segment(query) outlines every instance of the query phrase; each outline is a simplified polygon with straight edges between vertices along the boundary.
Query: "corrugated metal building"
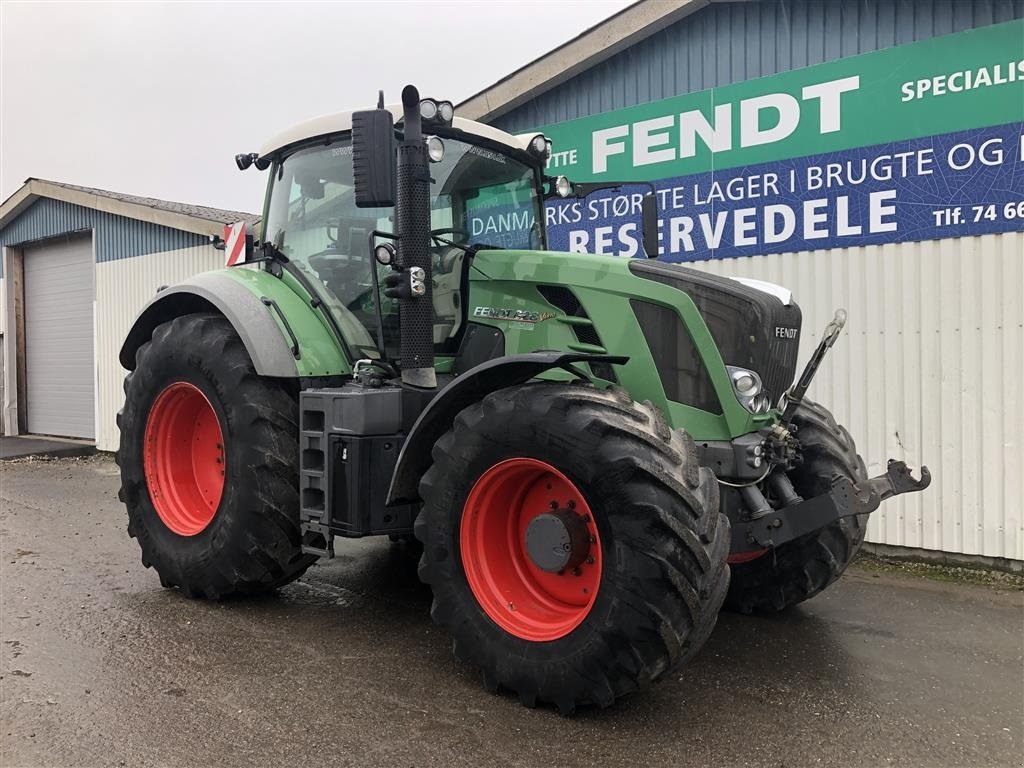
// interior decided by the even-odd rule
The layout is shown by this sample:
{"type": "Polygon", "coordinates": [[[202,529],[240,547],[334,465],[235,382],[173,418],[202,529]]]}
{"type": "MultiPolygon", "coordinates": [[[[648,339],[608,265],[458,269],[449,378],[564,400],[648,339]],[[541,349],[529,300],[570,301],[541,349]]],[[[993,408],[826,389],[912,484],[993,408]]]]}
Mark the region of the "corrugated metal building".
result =
{"type": "MultiPolygon", "coordinates": [[[[986,228],[951,227],[947,237],[934,230],[857,241],[843,248],[832,235],[818,245],[805,240],[789,248],[730,247],[666,254],[664,237],[662,258],[721,274],[765,279],[791,288],[804,313],[801,366],[836,307],[847,307],[851,319],[809,394],[829,406],[850,429],[875,475],[888,456],[930,466],[936,479],[927,493],[901,496],[872,516],[867,540],[881,544],[1020,561],[1024,556],[1024,397],[1024,226],[1017,212],[1024,200],[1024,158],[1020,138],[1024,124],[1024,33],[1024,0],[849,0],[765,0],[761,2],[640,2],[462,103],[457,113],[514,132],[542,129],[554,138],[556,159],[567,161],[603,152],[602,163],[568,165],[564,173],[577,180],[602,180],[601,171],[628,153],[630,132],[646,131],[647,151],[672,153],[674,120],[693,103],[704,116],[694,142],[717,140],[716,110],[734,93],[742,97],[787,90],[790,81],[824,72],[860,73],[857,86],[866,91],[891,77],[910,83],[894,100],[875,95],[859,113],[842,115],[848,127],[880,123],[878,145],[900,148],[893,140],[923,137],[909,149],[937,152],[946,140],[939,123],[962,129],[1002,124],[1000,180],[986,188],[940,189],[932,196],[937,203],[984,202],[994,186],[1007,194],[972,216],[1004,219],[986,228]],[[943,96],[968,82],[982,89],[981,71],[956,60],[975,51],[992,58],[985,78],[1000,87],[1001,117],[973,125],[961,101],[935,99],[936,111],[899,136],[887,110],[920,101],[919,81],[943,96]],[[938,77],[904,75],[919,66],[938,77]]],[[[721,153],[702,168],[684,164],[683,142],[666,169],[621,163],[630,180],[665,178],[684,189],[754,168],[758,157],[720,163],[721,153]]],[[[826,149],[823,137],[813,137],[780,156],[789,167],[803,165],[794,159],[826,149]]],[[[593,227],[579,236],[595,243],[593,227]]],[[[969,133],[949,140],[970,142],[969,133]]]]}
{"type": "Polygon", "coordinates": [[[223,253],[213,247],[210,236],[223,234],[224,223],[257,219],[249,214],[171,202],[34,179],[30,179],[0,207],[0,333],[3,350],[3,421],[5,434],[33,433],[94,440],[100,450],[114,451],[118,444],[115,416],[123,400],[122,383],[125,373],[116,356],[135,315],[160,287],[223,264],[223,253]]]}

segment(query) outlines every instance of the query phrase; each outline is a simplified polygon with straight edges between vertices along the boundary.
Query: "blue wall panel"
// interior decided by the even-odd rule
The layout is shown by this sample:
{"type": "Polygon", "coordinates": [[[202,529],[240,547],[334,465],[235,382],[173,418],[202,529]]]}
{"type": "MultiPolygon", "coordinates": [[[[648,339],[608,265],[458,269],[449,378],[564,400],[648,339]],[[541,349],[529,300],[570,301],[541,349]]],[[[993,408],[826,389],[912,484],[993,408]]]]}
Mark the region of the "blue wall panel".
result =
{"type": "Polygon", "coordinates": [[[924,39],[1024,17],[1024,0],[765,0],[761,2],[714,3],[490,122],[509,132],[525,131],[541,126],[691,92],[699,91],[924,39]]]}
{"type": "MultiPolygon", "coordinates": [[[[99,262],[108,261],[202,245],[208,242],[207,236],[113,214],[48,198],[42,198],[35,202],[0,231],[0,246],[20,245],[61,235],[96,229],[96,257],[99,262]]],[[[4,275],[0,262],[0,278],[4,275]]]]}

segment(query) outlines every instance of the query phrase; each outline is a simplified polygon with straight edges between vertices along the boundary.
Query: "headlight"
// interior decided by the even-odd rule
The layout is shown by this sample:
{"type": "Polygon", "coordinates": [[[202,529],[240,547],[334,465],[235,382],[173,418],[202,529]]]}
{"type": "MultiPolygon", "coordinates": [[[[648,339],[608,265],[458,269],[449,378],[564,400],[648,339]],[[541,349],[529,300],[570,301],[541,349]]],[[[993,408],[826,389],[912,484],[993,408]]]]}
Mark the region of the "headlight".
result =
{"type": "Polygon", "coordinates": [[[750,397],[758,393],[760,384],[755,373],[749,371],[741,370],[733,372],[732,377],[733,386],[737,394],[744,397],[750,397]]]}
{"type": "Polygon", "coordinates": [[[767,412],[770,406],[770,401],[767,395],[762,392],[762,381],[756,372],[743,368],[732,366],[727,366],[733,388],[739,402],[749,411],[754,414],[767,412]]]}
{"type": "Polygon", "coordinates": [[[430,162],[437,163],[443,159],[445,151],[445,146],[443,141],[437,136],[429,136],[425,141],[430,162]]]}

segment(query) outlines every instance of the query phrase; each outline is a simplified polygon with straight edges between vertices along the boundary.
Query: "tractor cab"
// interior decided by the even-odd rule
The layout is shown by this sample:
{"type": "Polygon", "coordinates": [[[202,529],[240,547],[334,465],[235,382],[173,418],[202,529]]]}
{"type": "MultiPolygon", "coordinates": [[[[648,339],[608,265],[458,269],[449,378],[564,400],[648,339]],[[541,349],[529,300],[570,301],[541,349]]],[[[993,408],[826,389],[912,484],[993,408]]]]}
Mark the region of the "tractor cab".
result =
{"type": "MultiPolygon", "coordinates": [[[[394,359],[400,355],[399,299],[385,296],[385,280],[392,270],[397,233],[396,210],[393,205],[364,206],[357,198],[353,159],[352,113],[343,113],[306,122],[273,139],[259,154],[261,163],[271,163],[262,237],[280,255],[311,278],[312,285],[336,319],[357,358],[394,359]],[[375,243],[383,246],[374,258],[375,243]]],[[[434,117],[422,120],[428,165],[430,289],[433,310],[432,340],[437,356],[455,353],[463,326],[464,289],[472,255],[483,249],[546,249],[543,209],[545,178],[543,174],[550,147],[542,134],[515,136],[450,114],[444,102],[440,110],[432,100],[422,100],[421,111],[434,117]],[[500,232],[483,222],[501,220],[500,232]]],[[[402,138],[402,121],[393,127],[396,141],[402,138]]],[[[386,110],[399,119],[403,110],[399,105],[386,110]]]]}

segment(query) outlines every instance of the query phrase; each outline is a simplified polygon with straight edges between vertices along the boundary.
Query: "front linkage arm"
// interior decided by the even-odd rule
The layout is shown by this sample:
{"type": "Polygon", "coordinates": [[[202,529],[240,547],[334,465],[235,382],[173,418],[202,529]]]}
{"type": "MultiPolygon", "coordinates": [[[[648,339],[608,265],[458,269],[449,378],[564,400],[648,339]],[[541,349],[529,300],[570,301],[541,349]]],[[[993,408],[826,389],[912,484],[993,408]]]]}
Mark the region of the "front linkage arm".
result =
{"type": "Polygon", "coordinates": [[[764,514],[751,520],[734,523],[732,530],[732,553],[772,548],[824,527],[844,517],[869,514],[877,509],[884,500],[903,493],[922,491],[930,485],[931,476],[927,467],[921,466],[921,480],[916,480],[904,462],[890,459],[885,474],[854,484],[846,477],[835,477],[828,493],[764,514]]]}

